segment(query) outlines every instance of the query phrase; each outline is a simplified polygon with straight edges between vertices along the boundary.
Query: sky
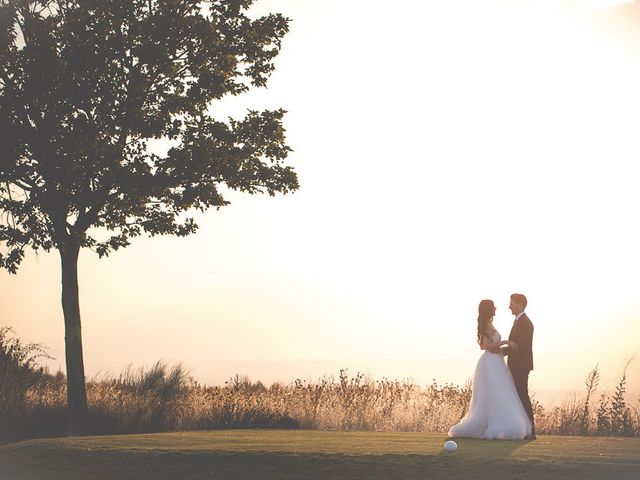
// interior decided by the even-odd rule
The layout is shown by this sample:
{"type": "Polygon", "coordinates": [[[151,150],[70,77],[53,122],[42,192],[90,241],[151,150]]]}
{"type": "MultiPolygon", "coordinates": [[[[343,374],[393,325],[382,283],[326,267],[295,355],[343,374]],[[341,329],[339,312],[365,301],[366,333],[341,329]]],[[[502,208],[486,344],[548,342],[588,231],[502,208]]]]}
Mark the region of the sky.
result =
{"type": "MultiPolygon", "coordinates": [[[[300,191],[276,198],[229,193],[230,206],[198,216],[199,233],[186,238],[137,238],[131,246],[102,260],[89,250],[81,252],[79,266],[85,369],[89,379],[118,374],[128,366],[147,367],[159,360],[183,364],[200,383],[221,384],[236,373],[266,383],[336,376],[341,368],[381,378],[411,379],[418,384],[463,383],[470,379],[480,352],[476,343],[477,304],[488,297],[497,303],[496,328],[507,338],[513,318],[508,310],[509,294],[520,291],[529,297],[528,313],[535,326],[534,363],[529,389],[539,393],[582,390],[585,376],[598,363],[602,376],[601,389],[613,389],[627,361],[640,351],[640,242],[637,127],[640,114],[640,55],[629,37],[588,20],[607,12],[610,1],[474,1],[257,0],[249,14],[283,13],[293,20],[267,88],[213,105],[210,112],[218,118],[241,117],[247,109],[284,108],[288,142],[294,150],[287,162],[299,172],[300,191]]],[[[17,276],[0,271],[0,325],[10,326],[23,341],[44,344],[55,359],[42,362],[53,370],[64,369],[64,338],[58,254],[28,254],[17,276]]],[[[640,358],[634,359],[628,371],[628,389],[640,391],[640,358]]],[[[160,141],[154,147],[160,154],[167,146],[160,141]]]]}

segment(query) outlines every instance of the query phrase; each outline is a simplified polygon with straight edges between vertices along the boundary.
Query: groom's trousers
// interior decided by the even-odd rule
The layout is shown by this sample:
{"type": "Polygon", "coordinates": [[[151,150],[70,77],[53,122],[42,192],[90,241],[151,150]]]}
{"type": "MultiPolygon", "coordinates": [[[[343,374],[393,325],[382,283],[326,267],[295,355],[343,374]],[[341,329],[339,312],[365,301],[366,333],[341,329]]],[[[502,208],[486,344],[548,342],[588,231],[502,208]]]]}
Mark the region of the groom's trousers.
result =
{"type": "Polygon", "coordinates": [[[535,434],[535,429],[532,406],[530,400],[528,392],[528,383],[529,371],[516,371],[512,370],[512,374],[518,395],[525,410],[530,419],[532,427],[532,434],[535,434]]]}

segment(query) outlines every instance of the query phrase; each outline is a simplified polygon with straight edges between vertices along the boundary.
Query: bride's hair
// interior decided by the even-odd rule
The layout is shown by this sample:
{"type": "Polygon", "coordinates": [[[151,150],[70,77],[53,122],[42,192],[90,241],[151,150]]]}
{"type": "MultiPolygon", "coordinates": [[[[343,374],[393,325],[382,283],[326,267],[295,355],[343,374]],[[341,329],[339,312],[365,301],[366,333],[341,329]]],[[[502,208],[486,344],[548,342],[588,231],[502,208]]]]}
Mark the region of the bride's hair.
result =
{"type": "Polygon", "coordinates": [[[495,313],[495,308],[494,304],[492,300],[485,299],[480,302],[478,309],[478,322],[477,335],[478,343],[480,343],[483,336],[490,338],[491,336],[490,332],[489,327],[495,313]]]}

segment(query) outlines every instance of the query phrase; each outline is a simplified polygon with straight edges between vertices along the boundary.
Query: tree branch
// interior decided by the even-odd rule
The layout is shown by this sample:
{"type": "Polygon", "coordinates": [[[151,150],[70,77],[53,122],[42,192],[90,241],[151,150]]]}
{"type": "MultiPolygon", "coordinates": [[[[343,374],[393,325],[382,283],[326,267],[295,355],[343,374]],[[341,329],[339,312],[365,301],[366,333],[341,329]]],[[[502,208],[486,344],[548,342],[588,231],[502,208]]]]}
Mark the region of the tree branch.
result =
{"type": "Polygon", "coordinates": [[[31,192],[34,188],[34,186],[27,183],[22,183],[25,181],[22,179],[14,179],[11,181],[24,190],[28,192],[31,192]]]}

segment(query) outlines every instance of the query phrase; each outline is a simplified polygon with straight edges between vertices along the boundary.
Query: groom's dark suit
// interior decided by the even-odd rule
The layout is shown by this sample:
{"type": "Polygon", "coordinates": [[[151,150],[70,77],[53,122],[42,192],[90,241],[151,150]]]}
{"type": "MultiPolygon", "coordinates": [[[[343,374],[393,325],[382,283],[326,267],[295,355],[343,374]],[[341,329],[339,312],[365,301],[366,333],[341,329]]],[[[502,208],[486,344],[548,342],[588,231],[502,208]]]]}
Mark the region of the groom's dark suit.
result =
{"type": "Polygon", "coordinates": [[[528,392],[528,376],[533,367],[532,341],[534,328],[532,323],[524,312],[514,323],[508,339],[514,342],[520,347],[516,350],[509,347],[502,349],[503,354],[508,356],[507,363],[512,374],[517,391],[526,412],[531,420],[532,428],[532,434],[535,435],[535,430],[532,407],[528,392]]]}

